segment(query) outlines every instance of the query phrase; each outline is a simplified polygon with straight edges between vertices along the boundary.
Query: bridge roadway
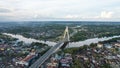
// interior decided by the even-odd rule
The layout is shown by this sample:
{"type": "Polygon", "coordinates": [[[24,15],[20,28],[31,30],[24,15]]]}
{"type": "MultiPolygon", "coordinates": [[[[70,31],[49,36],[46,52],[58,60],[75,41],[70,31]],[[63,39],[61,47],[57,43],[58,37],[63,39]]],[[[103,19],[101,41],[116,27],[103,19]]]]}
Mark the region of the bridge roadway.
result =
{"type": "MultiPolygon", "coordinates": [[[[63,43],[65,42],[61,41],[59,42],[49,50],[42,56],[34,63],[28,68],[39,68],[49,57],[59,49],[65,44],[63,43]]],[[[78,30],[76,30],[72,28],[73,29],[73,33],[69,35],[71,36],[69,37],[71,37],[78,32],[76,31],[78,30]]]]}
{"type": "Polygon", "coordinates": [[[58,43],[49,50],[42,56],[34,63],[28,68],[39,68],[50,56],[63,46],[64,42],[60,42],[58,43]]]}

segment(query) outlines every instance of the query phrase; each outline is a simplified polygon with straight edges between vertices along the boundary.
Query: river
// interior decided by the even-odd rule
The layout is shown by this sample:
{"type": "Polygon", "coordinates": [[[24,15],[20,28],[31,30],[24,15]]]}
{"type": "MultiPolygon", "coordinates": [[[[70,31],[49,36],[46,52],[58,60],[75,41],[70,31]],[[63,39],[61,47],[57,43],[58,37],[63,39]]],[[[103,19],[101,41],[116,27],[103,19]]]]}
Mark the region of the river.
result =
{"type": "Polygon", "coordinates": [[[12,36],[10,37],[16,38],[20,41],[22,41],[27,44],[31,44],[33,42],[38,42],[48,44],[50,46],[52,46],[56,44],[55,42],[47,41],[46,42],[41,40],[31,39],[33,38],[27,38],[21,35],[17,35],[8,33],[2,33],[5,35],[12,36]]]}
{"type": "MultiPolygon", "coordinates": [[[[109,37],[99,38],[95,38],[89,39],[82,41],[75,42],[69,43],[69,47],[79,47],[85,45],[90,45],[92,43],[98,43],[99,41],[103,41],[108,40],[114,38],[120,37],[120,35],[118,36],[109,37]]],[[[10,37],[16,38],[20,41],[23,41],[25,43],[29,43],[27,44],[34,42],[38,42],[48,44],[49,46],[53,46],[57,43],[55,42],[47,41],[45,42],[41,40],[42,41],[30,38],[27,38],[21,35],[17,35],[8,33],[2,33],[5,35],[12,36],[10,37]]]]}
{"type": "Polygon", "coordinates": [[[118,36],[109,37],[97,38],[88,39],[86,40],[77,42],[73,42],[69,44],[69,47],[79,47],[85,45],[90,45],[92,43],[98,43],[99,41],[103,41],[108,40],[114,38],[120,37],[120,35],[118,36]]]}

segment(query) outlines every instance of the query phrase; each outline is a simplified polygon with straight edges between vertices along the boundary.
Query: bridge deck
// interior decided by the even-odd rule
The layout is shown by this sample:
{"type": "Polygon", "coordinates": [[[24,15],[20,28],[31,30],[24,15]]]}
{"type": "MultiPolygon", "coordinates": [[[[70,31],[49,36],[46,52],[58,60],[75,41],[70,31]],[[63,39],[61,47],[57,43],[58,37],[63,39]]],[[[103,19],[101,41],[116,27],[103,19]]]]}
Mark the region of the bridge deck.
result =
{"type": "Polygon", "coordinates": [[[39,68],[49,57],[59,49],[62,48],[64,48],[70,40],[69,39],[70,37],[74,35],[77,31],[73,30],[75,31],[69,36],[68,27],[66,27],[64,35],[64,40],[65,38],[66,34],[68,38],[67,39],[68,42],[64,43],[66,41],[62,41],[58,43],[49,50],[42,56],[33,64],[28,68],[39,68]]]}
{"type": "Polygon", "coordinates": [[[39,68],[49,57],[59,49],[61,48],[64,43],[62,42],[60,42],[58,43],[49,50],[42,56],[33,64],[28,68],[39,68]]]}

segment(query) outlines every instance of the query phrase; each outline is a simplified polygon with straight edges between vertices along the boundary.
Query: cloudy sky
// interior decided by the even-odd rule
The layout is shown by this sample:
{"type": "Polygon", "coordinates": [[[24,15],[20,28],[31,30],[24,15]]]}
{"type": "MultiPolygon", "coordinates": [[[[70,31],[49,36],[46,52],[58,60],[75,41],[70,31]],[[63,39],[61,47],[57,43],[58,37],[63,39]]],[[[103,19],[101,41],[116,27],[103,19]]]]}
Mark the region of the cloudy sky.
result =
{"type": "Polygon", "coordinates": [[[120,21],[120,0],[0,0],[0,21],[29,21],[33,20],[31,21],[52,20],[81,20],[79,21],[84,20],[89,21],[87,20],[102,21],[120,21]]]}

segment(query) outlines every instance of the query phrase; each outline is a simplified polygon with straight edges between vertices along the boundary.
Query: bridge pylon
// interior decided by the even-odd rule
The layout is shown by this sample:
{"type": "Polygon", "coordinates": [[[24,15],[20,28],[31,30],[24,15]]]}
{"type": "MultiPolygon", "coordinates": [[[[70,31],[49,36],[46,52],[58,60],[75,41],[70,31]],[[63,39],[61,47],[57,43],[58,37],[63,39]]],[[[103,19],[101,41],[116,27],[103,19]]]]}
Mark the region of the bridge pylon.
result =
{"type": "Polygon", "coordinates": [[[70,41],[70,37],[68,27],[67,25],[66,28],[64,32],[63,39],[64,42],[69,42],[70,41]]]}
{"type": "Polygon", "coordinates": [[[53,54],[59,50],[57,49],[64,49],[67,45],[68,43],[69,45],[70,38],[69,40],[70,37],[68,29],[68,26],[66,26],[66,30],[65,28],[64,34],[62,38],[62,41],[58,42],[57,44],[52,47],[50,48],[52,49],[50,49],[43,55],[32,64],[29,68],[40,68],[45,61],[53,54]]]}

